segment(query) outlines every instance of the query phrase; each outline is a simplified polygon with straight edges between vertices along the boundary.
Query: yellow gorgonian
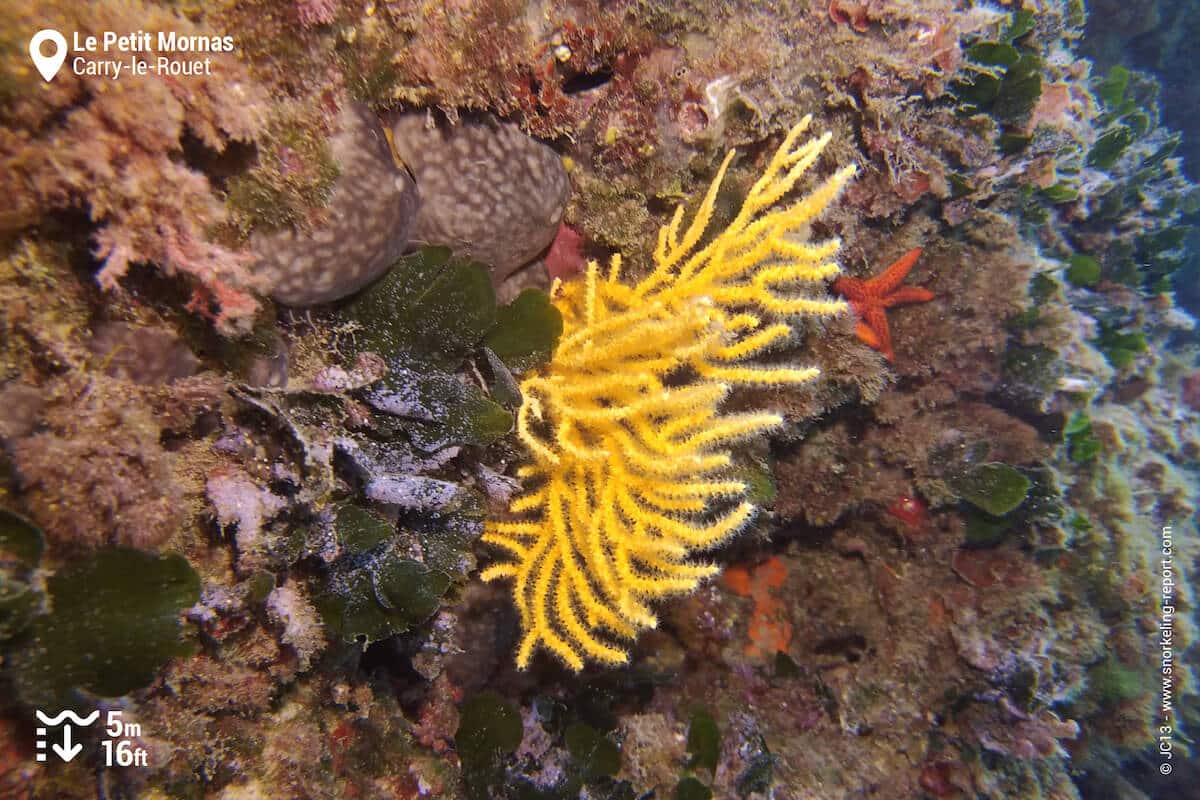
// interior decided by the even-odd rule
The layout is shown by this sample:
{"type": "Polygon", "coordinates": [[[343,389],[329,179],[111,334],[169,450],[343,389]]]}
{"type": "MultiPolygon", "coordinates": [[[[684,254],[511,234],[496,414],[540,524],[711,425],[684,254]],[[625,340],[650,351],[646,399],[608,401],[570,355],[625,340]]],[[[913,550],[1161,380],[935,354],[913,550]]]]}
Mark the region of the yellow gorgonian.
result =
{"type": "Polygon", "coordinates": [[[747,486],[730,475],[732,443],[780,425],[778,413],[722,413],[722,403],[735,385],[802,385],[818,375],[814,367],[746,365],[746,361],[783,342],[793,331],[785,320],[799,315],[829,316],[843,311],[844,304],[811,293],[840,270],[834,261],[839,241],[807,242],[807,226],[831,203],[854,172],[853,166],[841,169],[806,196],[788,196],[827,145],[830,134],[800,142],[811,120],[808,116],[791,130],[729,226],[701,246],[720,185],[735,152],[728,153],[696,214],[682,235],[683,208],[660,230],[652,273],[632,286],[621,281],[621,257],[614,256],[605,274],[592,261],[583,280],[556,289],[554,301],[563,316],[564,331],[550,364],[524,380],[516,429],[532,460],[519,471],[525,488],[510,504],[511,519],[489,522],[483,540],[506,551],[508,559],[483,571],[484,580],[511,579],[523,630],[516,663],[524,669],[537,647],[544,647],[576,671],[588,660],[614,665],[627,662],[626,643],[658,622],[649,604],[657,598],[690,591],[720,568],[689,557],[721,543],[746,525],[756,510],[745,498],[747,486]]]}

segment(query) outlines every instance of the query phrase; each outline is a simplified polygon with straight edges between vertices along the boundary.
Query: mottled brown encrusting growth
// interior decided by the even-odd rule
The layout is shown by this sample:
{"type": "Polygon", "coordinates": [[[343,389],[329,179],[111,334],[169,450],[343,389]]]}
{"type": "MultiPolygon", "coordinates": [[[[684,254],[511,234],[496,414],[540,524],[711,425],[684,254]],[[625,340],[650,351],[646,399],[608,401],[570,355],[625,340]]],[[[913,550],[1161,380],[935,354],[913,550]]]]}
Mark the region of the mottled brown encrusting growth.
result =
{"type": "Polygon", "coordinates": [[[119,389],[99,378],[80,402],[59,404],[45,414],[43,430],[16,442],[10,450],[30,517],[42,528],[50,547],[66,552],[109,544],[146,549],[158,548],[178,530],[184,519],[180,490],[174,479],[171,455],[160,445],[161,428],[137,400],[124,409],[113,394],[119,389]]]}
{"type": "Polygon", "coordinates": [[[108,376],[149,386],[165,384],[196,374],[200,362],[187,346],[170,331],[164,328],[140,325],[117,321],[106,321],[95,326],[88,347],[96,357],[96,366],[108,376]]]}
{"type": "Polygon", "coordinates": [[[551,243],[565,210],[571,184],[559,155],[545,144],[527,136],[517,126],[488,119],[464,119],[454,126],[441,122],[432,127],[426,112],[402,114],[391,120],[395,149],[420,186],[422,204],[412,244],[442,244],[491,266],[496,284],[534,258],[551,243]]]}
{"type": "Polygon", "coordinates": [[[250,248],[260,258],[253,270],[266,279],[269,295],[280,304],[303,307],[330,302],[352,294],[379,276],[401,255],[409,239],[419,204],[417,191],[410,177],[395,164],[381,124],[370,110],[359,104],[347,103],[338,117],[339,130],[330,141],[331,152],[341,171],[322,219],[314,220],[310,230],[291,228],[269,233],[258,233],[252,238],[250,248]]]}

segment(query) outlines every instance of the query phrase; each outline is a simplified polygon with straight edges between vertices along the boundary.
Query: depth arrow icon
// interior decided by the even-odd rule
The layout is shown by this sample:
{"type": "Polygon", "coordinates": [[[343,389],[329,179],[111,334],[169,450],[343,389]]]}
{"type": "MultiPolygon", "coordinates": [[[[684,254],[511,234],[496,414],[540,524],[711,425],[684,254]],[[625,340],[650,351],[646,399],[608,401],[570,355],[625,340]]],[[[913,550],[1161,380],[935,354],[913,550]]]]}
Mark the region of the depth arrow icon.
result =
{"type": "Polygon", "coordinates": [[[53,744],[52,748],[57,755],[65,762],[70,762],[83,748],[82,744],[77,743],[72,746],[71,737],[71,725],[65,725],[63,731],[63,745],[53,744]]]}

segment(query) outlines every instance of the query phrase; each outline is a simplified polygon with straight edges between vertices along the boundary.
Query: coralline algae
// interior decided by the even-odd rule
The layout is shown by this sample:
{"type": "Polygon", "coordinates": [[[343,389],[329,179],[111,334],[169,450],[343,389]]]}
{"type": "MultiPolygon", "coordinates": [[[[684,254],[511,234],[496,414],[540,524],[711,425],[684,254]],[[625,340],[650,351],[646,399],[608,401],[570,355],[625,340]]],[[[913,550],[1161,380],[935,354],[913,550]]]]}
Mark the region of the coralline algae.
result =
{"type": "Polygon", "coordinates": [[[425,112],[400,114],[390,121],[397,153],[413,174],[421,191],[422,203],[412,243],[442,245],[491,266],[494,283],[498,283],[526,263],[551,244],[565,210],[570,188],[568,176],[559,155],[552,148],[524,134],[518,126],[489,119],[465,119],[453,126],[440,122],[432,127],[425,112]]]}
{"type": "Polygon", "coordinates": [[[406,170],[396,162],[378,118],[365,106],[347,103],[338,118],[339,130],[331,141],[332,153],[341,170],[323,219],[310,230],[291,229],[254,236],[250,248],[260,259],[256,270],[266,278],[271,298],[282,304],[301,307],[334,301],[354,293],[382,274],[411,245],[440,244],[491,266],[494,283],[498,283],[550,245],[565,210],[570,184],[561,159],[551,148],[525,135],[517,126],[489,120],[469,120],[456,125],[429,126],[424,111],[397,115],[391,121],[395,149],[406,170]]]}
{"type": "Polygon", "coordinates": [[[272,298],[283,305],[304,307],[329,302],[352,294],[382,274],[403,253],[416,218],[420,198],[411,178],[396,166],[383,130],[370,110],[360,104],[346,104],[338,117],[339,130],[330,141],[332,154],[341,169],[323,220],[306,232],[290,228],[253,237],[250,249],[261,257],[255,271],[266,275],[272,298]]]}

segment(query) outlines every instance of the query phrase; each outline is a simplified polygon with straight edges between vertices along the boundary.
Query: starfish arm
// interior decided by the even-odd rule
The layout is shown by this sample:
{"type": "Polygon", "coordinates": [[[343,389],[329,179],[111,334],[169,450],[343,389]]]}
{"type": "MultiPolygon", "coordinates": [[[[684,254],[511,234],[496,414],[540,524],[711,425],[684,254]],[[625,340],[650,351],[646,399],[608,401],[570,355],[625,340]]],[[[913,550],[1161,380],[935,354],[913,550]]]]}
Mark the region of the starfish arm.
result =
{"type": "Polygon", "coordinates": [[[910,287],[904,286],[896,289],[881,300],[881,305],[886,308],[904,304],[927,302],[935,298],[934,293],[922,287],[910,287]]]}
{"type": "Polygon", "coordinates": [[[832,291],[854,304],[861,303],[867,298],[868,294],[866,287],[866,283],[862,280],[843,276],[836,279],[831,285],[832,291]]]}
{"type": "Polygon", "coordinates": [[[865,326],[870,332],[872,339],[871,341],[864,337],[861,330],[856,329],[860,340],[882,353],[890,362],[894,357],[889,328],[885,312],[881,307],[868,308],[859,327],[865,326]]]}
{"type": "Polygon", "coordinates": [[[874,349],[879,350],[881,344],[879,338],[869,325],[863,322],[856,323],[855,332],[856,336],[861,342],[874,349]]]}
{"type": "Polygon", "coordinates": [[[922,248],[913,248],[892,264],[883,272],[869,281],[869,289],[875,296],[882,297],[892,293],[904,280],[915,264],[922,252],[922,248]]]}

